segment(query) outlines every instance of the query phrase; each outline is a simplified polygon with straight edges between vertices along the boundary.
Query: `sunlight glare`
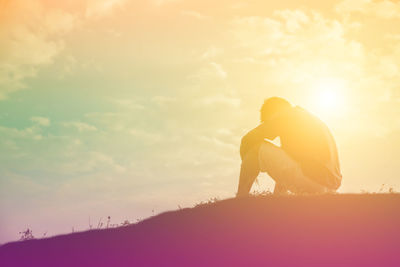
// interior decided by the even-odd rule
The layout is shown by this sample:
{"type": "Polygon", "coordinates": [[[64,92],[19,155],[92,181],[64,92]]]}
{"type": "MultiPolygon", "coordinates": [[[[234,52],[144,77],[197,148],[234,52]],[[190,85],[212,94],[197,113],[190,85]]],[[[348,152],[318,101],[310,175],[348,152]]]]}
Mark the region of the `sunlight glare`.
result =
{"type": "Polygon", "coordinates": [[[336,91],[327,88],[322,90],[317,97],[318,97],[318,103],[321,107],[322,108],[327,109],[327,108],[331,109],[335,109],[339,104],[339,99],[338,101],[339,96],[338,96],[336,91]]]}
{"type": "Polygon", "coordinates": [[[312,93],[313,97],[312,104],[312,109],[319,115],[325,117],[337,117],[344,114],[345,107],[345,103],[344,92],[346,88],[346,83],[342,80],[334,78],[326,78],[316,81],[312,86],[312,93]]]}

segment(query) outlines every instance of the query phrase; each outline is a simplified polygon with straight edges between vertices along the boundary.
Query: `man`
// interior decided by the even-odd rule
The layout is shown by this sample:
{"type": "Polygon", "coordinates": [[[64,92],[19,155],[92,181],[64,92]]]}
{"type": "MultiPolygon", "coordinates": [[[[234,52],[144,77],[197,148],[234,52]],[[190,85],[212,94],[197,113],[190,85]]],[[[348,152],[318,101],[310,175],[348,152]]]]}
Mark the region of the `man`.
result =
{"type": "Polygon", "coordinates": [[[237,197],[247,196],[254,181],[260,172],[267,172],[275,182],[274,194],[284,193],[289,191],[295,194],[308,193],[321,193],[334,192],[339,188],[342,178],[335,141],[327,126],[320,120],[304,109],[297,106],[293,107],[289,102],[282,98],[272,97],[265,100],[261,110],[261,124],[246,134],[241,140],[240,153],[242,160],[237,197]],[[280,137],[281,147],[269,142],[279,136],[280,137]]]}

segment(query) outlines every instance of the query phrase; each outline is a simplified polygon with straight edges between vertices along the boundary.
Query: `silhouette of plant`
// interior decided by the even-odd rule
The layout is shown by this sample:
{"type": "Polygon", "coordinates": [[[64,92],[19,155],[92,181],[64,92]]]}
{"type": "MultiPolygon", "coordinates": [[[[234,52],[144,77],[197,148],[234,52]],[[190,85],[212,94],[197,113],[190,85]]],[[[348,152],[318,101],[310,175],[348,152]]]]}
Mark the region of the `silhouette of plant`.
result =
{"type": "Polygon", "coordinates": [[[382,184],[378,192],[379,193],[385,193],[385,192],[386,190],[385,190],[387,187],[387,192],[386,193],[393,194],[397,193],[397,192],[394,188],[393,186],[390,186],[386,184],[382,184]]]}
{"type": "Polygon", "coordinates": [[[110,224],[111,217],[109,216],[108,215],[107,220],[106,228],[109,228],[110,224]]]}
{"type": "Polygon", "coordinates": [[[20,240],[23,241],[28,240],[35,239],[35,238],[31,229],[28,228],[24,231],[19,232],[20,236],[21,234],[20,240]]]}
{"type": "Polygon", "coordinates": [[[381,193],[383,192],[385,185],[386,184],[382,184],[378,192],[381,193]]]}
{"type": "Polygon", "coordinates": [[[99,220],[97,227],[97,229],[100,229],[103,225],[102,218],[102,216],[99,220]]]}
{"type": "Polygon", "coordinates": [[[207,205],[213,204],[221,200],[217,197],[212,197],[205,201],[202,201],[194,205],[194,207],[197,207],[207,205]]]}
{"type": "Polygon", "coordinates": [[[127,226],[131,224],[132,223],[128,220],[124,220],[126,221],[122,222],[120,226],[127,226]]]}
{"type": "Polygon", "coordinates": [[[272,195],[272,192],[271,191],[267,189],[268,190],[256,190],[251,193],[251,196],[255,197],[266,196],[272,195]]]}
{"type": "Polygon", "coordinates": [[[91,223],[91,219],[89,215],[89,229],[92,229],[93,227],[91,223]]]}

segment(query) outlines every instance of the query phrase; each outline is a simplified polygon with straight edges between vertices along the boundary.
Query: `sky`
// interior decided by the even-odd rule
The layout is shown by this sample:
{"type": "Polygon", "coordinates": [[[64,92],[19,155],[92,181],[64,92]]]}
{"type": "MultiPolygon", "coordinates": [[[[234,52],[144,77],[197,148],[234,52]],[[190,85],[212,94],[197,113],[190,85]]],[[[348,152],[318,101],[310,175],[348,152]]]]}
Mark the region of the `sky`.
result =
{"type": "MultiPolygon", "coordinates": [[[[37,237],[85,230],[110,216],[114,224],[126,219],[133,222],[164,211],[185,207],[216,197],[221,199],[235,196],[240,166],[239,146],[241,137],[259,123],[259,110],[265,98],[275,96],[286,97],[292,104],[302,106],[322,119],[332,131],[337,143],[343,178],[339,192],[373,192],[399,190],[400,156],[400,1],[345,0],[341,1],[297,0],[266,1],[204,0],[73,0],[53,1],[0,0],[0,243],[18,239],[19,232],[29,227],[37,237]]],[[[272,190],[274,184],[268,176],[261,174],[254,190],[272,190]]]]}

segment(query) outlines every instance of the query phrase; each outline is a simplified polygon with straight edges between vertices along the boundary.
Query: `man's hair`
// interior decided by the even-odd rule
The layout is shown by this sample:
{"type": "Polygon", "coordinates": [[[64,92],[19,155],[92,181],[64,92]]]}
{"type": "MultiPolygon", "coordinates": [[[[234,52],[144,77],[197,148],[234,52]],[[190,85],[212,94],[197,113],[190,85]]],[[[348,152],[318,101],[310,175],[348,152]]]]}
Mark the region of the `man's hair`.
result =
{"type": "Polygon", "coordinates": [[[260,112],[261,114],[260,118],[261,122],[265,122],[267,118],[276,113],[282,110],[292,107],[292,105],[286,100],[280,97],[271,97],[267,99],[265,99],[264,103],[261,108],[260,112]]]}

